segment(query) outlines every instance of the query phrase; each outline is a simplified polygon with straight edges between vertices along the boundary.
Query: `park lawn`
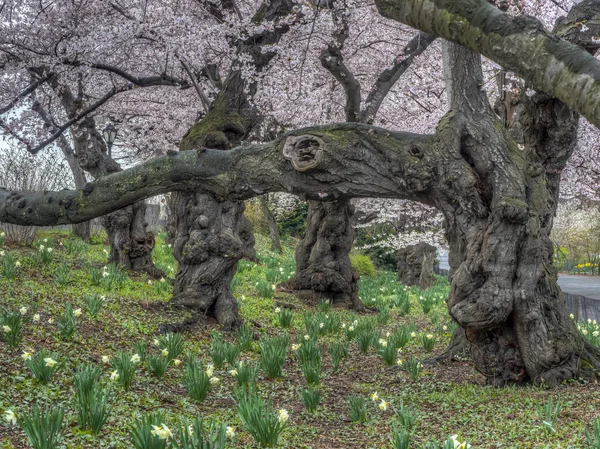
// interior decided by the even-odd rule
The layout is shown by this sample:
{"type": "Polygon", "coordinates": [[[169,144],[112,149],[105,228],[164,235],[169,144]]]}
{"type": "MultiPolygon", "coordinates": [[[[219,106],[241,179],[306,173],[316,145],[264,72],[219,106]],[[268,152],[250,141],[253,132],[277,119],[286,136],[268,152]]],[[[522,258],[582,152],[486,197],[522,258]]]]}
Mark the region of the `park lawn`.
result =
{"type": "MultiPolygon", "coordinates": [[[[287,427],[281,434],[278,447],[315,449],[392,448],[390,438],[400,405],[409,406],[417,417],[411,447],[419,448],[427,441],[441,442],[455,433],[460,441],[466,440],[475,448],[587,448],[583,429],[589,429],[598,414],[599,385],[581,380],[551,389],[537,387],[490,388],[466,358],[436,365],[426,364],[415,382],[400,365],[388,367],[372,344],[367,353],[360,352],[355,340],[349,343],[349,356],[342,361],[339,371],[334,373],[327,348],[331,342],[346,342],[348,329],[355,322],[371,321],[377,327],[378,337],[387,341],[386,333],[405,325],[415,335],[398,354],[404,363],[412,358],[424,361],[442,353],[450,338],[453,327],[443,301],[449,287],[443,278],[429,291],[421,292],[398,285],[393,273],[379,272],[376,276],[361,279],[360,296],[371,310],[363,315],[339,309],[327,310],[327,303],[307,304],[282,291],[273,291],[272,286],[294,275],[293,242],[289,242],[282,255],[269,252],[266,238],[257,235],[257,246],[262,265],[241,262],[232,289],[240,304],[240,312],[255,334],[250,349],[240,354],[238,359],[250,364],[260,358],[260,338],[288,333],[293,344],[301,344],[306,333],[303,316],[311,312],[316,320],[339,316],[340,327],[317,339],[322,349],[321,406],[313,413],[307,412],[298,393],[306,384],[297,355],[289,348],[282,378],[268,379],[261,373],[258,380],[259,393],[272,401],[275,410],[286,409],[290,415],[287,427]],[[368,420],[362,423],[350,422],[347,403],[349,396],[361,396],[368,400],[368,420]],[[551,431],[544,426],[538,410],[551,398],[564,405],[551,431]],[[294,313],[290,330],[280,327],[276,308],[289,308],[294,313]],[[375,392],[391,405],[384,412],[369,398],[375,392]],[[432,352],[426,352],[421,342],[429,334],[435,342],[432,352]],[[403,298],[409,298],[410,312],[402,316],[403,298]]],[[[98,239],[95,244],[79,245],[65,232],[42,232],[32,248],[2,246],[1,262],[7,256],[20,263],[14,279],[8,279],[0,270],[0,306],[14,312],[25,306],[23,342],[15,349],[0,341],[0,414],[11,409],[18,417],[35,405],[65,409],[63,448],[133,448],[129,432],[136,418],[162,410],[170,427],[175,429],[178,418],[202,415],[235,428],[236,435],[226,446],[233,448],[259,447],[240,422],[232,392],[236,381],[227,362],[213,374],[220,379],[200,405],[189,398],[182,382],[185,362],[170,366],[162,379],[151,376],[143,362],[139,364],[129,392],[108,379],[113,368],[102,362],[102,356],[114,356],[120,351],[132,351],[136,342],[146,342],[149,352],[157,354],[161,351],[152,344],[161,325],[182,322],[191,316],[188,311],[169,306],[168,301],[176,264],[162,235],[154,252],[156,264],[168,273],[166,281],[150,281],[143,275],[129,275],[113,269],[102,279],[106,246],[98,239]],[[110,386],[111,415],[97,437],[78,427],[73,379],[78,364],[93,363],[102,367],[101,383],[110,386]],[[39,384],[21,357],[24,351],[35,353],[42,348],[59,353],[62,365],[47,385],[39,384]],[[77,319],[77,331],[71,341],[62,338],[57,326],[66,304],[84,312],[77,319]],[[86,311],[85,295],[105,295],[105,303],[95,320],[86,311]],[[53,248],[50,262],[41,261],[39,245],[53,248]],[[40,321],[33,323],[33,314],[39,314],[40,321]]],[[[220,330],[214,321],[197,323],[185,333],[185,353],[197,354],[205,367],[211,362],[212,333],[220,330]]],[[[3,448],[30,448],[20,428],[2,420],[0,427],[0,442],[3,448]]],[[[235,343],[235,334],[225,334],[224,340],[235,343]]],[[[593,324],[584,323],[591,336],[593,324]]]]}

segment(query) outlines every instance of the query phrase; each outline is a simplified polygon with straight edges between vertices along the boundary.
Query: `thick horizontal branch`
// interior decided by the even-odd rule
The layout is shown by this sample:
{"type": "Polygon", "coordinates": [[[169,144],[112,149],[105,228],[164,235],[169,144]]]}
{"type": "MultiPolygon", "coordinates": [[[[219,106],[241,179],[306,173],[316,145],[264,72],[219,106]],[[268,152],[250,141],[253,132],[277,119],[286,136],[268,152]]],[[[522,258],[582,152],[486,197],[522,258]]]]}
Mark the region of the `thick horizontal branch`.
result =
{"type": "Polygon", "coordinates": [[[136,167],[106,176],[86,185],[83,189],[39,193],[19,193],[0,189],[0,221],[24,225],[45,226],[81,222],[109,213],[146,198],[171,191],[190,189],[232,199],[242,200],[273,191],[285,191],[313,200],[331,200],[354,197],[381,197],[425,200],[433,195],[440,169],[440,149],[448,140],[435,137],[393,132],[361,124],[336,124],[299,130],[281,136],[273,142],[260,145],[246,145],[227,151],[201,149],[177,152],[151,160],[136,167]]]}
{"type": "Polygon", "coordinates": [[[401,22],[428,33],[432,33],[465,46],[491,59],[507,69],[515,72],[532,84],[535,89],[543,91],[561,100],[571,108],[588,118],[595,126],[600,128],[600,63],[585,50],[546,31],[540,23],[531,17],[512,18],[484,0],[375,0],[379,12],[386,17],[401,22]]]}

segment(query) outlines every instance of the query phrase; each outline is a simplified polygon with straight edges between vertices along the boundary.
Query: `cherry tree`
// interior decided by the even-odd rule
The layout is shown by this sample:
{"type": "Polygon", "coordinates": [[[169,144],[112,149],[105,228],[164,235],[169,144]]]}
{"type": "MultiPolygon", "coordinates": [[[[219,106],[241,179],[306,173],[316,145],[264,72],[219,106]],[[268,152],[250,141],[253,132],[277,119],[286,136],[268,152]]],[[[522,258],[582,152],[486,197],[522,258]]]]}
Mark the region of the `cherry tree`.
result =
{"type": "MultiPolygon", "coordinates": [[[[244,143],[228,150],[210,148],[211,143],[240,141],[239,115],[225,114],[233,126],[209,128],[207,117],[188,133],[188,150],[172,153],[96,180],[80,190],[31,194],[0,190],[0,220],[28,224],[79,222],[113,211],[160,192],[190,190],[209,194],[221,203],[235,202],[271,191],[288,191],[316,201],[345,201],[353,197],[377,197],[416,200],[443,211],[453,273],[448,307],[473,347],[474,364],[493,385],[528,381],[553,384],[598,370],[600,366],[600,353],[583,339],[568,316],[552,262],[553,246],[549,238],[558,201],[561,174],[575,149],[579,113],[600,127],[600,64],[589,54],[598,48],[598,1],[583,0],[554,29],[556,35],[545,30],[540,22],[524,17],[512,18],[484,0],[449,2],[445,0],[376,0],[381,15],[458,43],[447,47],[448,70],[454,82],[449,93],[449,111],[440,119],[433,134],[404,133],[360,123],[343,123],[296,129],[264,144],[244,143]],[[533,94],[520,96],[510,114],[500,121],[482,88],[484,81],[479,52],[525,80],[533,94]]],[[[249,101],[253,83],[244,83],[243,95],[235,96],[236,103],[249,101]]],[[[237,206],[228,204],[218,210],[220,215],[237,206]]],[[[196,226],[202,229],[204,221],[199,215],[196,226]]]]}

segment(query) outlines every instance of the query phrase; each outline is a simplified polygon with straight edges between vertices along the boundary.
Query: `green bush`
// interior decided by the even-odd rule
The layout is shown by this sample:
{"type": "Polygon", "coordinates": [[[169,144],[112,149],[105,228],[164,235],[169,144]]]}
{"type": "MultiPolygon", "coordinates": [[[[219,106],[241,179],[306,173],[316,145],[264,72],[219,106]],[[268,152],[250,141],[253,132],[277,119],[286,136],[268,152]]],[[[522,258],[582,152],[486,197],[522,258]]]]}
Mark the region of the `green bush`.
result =
{"type": "Polygon", "coordinates": [[[357,271],[360,276],[375,276],[375,268],[373,263],[369,256],[363,254],[357,253],[350,253],[350,259],[352,267],[357,271]]]}

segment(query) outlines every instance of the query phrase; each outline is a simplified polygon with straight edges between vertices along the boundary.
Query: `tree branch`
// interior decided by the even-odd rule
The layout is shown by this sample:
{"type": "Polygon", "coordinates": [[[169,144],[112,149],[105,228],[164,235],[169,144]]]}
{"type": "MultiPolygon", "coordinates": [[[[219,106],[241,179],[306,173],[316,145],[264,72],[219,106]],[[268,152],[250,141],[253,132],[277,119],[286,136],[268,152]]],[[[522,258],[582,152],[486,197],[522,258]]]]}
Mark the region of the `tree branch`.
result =
{"type": "Polygon", "coordinates": [[[339,48],[328,45],[328,47],[321,52],[320,57],[321,65],[329,71],[342,86],[345,92],[346,98],[345,113],[347,122],[358,122],[359,120],[361,98],[360,85],[352,73],[344,63],[342,54],[339,48]]]}
{"type": "Polygon", "coordinates": [[[33,154],[35,154],[60,137],[62,133],[72,125],[84,118],[108,101],[111,98],[118,93],[131,89],[131,85],[118,88],[114,88],[103,97],[96,102],[85,109],[62,125],[57,127],[51,136],[35,146],[28,145],[28,151],[33,154]]]}
{"type": "Polygon", "coordinates": [[[428,47],[437,37],[433,34],[419,33],[406,45],[401,54],[395,58],[393,66],[385,70],[381,73],[366,99],[366,107],[361,113],[360,121],[364,123],[372,123],[383,101],[391,89],[398,80],[408,69],[416,57],[425,51],[428,47]]]}
{"type": "Polygon", "coordinates": [[[511,18],[484,0],[376,0],[377,9],[384,16],[404,23],[428,33],[432,33],[465,46],[491,59],[509,70],[513,71],[531,83],[535,89],[541,90],[557,98],[589,119],[595,126],[600,128],[600,64],[585,50],[546,31],[538,21],[529,17],[511,18]]]}
{"type": "Polygon", "coordinates": [[[437,183],[445,182],[437,176],[444,171],[444,145],[448,145],[448,136],[426,136],[393,132],[361,124],[336,124],[299,130],[283,135],[271,143],[259,145],[246,145],[227,151],[201,149],[177,152],[148,161],[133,168],[109,175],[87,184],[83,189],[40,193],[18,193],[0,189],[0,221],[18,224],[41,226],[80,222],[112,212],[148,197],[176,190],[190,189],[232,199],[242,200],[272,191],[286,191],[314,200],[331,200],[354,197],[387,197],[428,201],[437,183]]]}
{"type": "Polygon", "coordinates": [[[0,115],[4,114],[14,107],[21,99],[27,96],[37,89],[39,86],[47,81],[55,75],[54,73],[50,72],[45,76],[32,82],[29,86],[13,99],[9,104],[4,107],[0,108],[0,115]]]}

